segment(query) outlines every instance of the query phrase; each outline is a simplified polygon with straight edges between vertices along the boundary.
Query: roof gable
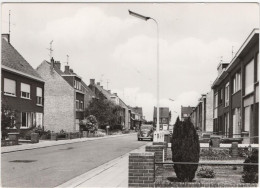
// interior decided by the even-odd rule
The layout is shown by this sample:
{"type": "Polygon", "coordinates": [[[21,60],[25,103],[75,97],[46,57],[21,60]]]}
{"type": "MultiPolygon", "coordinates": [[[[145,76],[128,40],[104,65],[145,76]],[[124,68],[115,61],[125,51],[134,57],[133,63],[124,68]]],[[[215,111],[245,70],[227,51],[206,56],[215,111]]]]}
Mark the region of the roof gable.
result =
{"type": "Polygon", "coordinates": [[[1,62],[2,65],[20,72],[21,73],[41,79],[42,79],[35,69],[29,64],[15,48],[9,43],[4,39],[2,37],[2,55],[1,62]]]}

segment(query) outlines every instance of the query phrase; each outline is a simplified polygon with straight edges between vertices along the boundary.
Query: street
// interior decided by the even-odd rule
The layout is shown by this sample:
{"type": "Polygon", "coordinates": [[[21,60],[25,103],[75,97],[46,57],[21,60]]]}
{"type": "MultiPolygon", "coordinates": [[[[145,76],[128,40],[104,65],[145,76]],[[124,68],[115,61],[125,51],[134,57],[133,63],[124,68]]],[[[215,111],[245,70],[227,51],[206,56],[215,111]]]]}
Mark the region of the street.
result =
{"type": "Polygon", "coordinates": [[[50,147],[31,150],[21,151],[2,154],[2,187],[54,187],[59,185],[88,171],[137,148],[147,143],[146,141],[137,141],[136,134],[126,135],[126,136],[83,142],[50,147]]]}

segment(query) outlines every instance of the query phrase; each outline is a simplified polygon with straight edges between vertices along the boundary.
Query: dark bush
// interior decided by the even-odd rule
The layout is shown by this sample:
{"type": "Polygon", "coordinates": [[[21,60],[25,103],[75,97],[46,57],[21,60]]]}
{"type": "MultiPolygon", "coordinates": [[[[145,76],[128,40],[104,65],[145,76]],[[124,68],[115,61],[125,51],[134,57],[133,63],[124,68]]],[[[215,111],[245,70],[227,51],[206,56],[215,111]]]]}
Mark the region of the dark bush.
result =
{"type": "MultiPolygon", "coordinates": [[[[245,183],[258,183],[258,165],[244,165],[243,170],[242,180],[241,181],[245,183]]],[[[252,154],[247,157],[244,162],[245,163],[258,163],[258,149],[253,149],[252,152],[252,154]]]]}
{"type": "MultiPolygon", "coordinates": [[[[172,158],[173,162],[199,162],[200,150],[199,138],[195,128],[189,119],[183,122],[179,120],[179,117],[178,117],[174,126],[174,128],[172,138],[172,158]]],[[[198,165],[179,164],[175,164],[174,169],[178,179],[181,181],[192,181],[195,176],[196,171],[198,167],[198,165]]]]}

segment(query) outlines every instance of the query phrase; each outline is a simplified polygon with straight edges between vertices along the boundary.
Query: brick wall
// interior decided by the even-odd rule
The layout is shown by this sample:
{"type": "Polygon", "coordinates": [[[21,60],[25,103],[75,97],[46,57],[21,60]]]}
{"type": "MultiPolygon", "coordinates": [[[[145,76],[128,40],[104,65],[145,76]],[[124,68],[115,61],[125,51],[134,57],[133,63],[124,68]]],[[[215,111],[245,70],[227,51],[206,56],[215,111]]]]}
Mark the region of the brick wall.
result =
{"type": "Polygon", "coordinates": [[[37,69],[37,71],[40,75],[45,81],[45,87],[44,94],[45,98],[44,103],[44,121],[45,129],[53,131],[58,133],[62,129],[68,132],[71,132],[75,131],[75,110],[74,112],[75,107],[74,90],[55,70],[51,69],[51,65],[44,61],[37,69]]]}
{"type": "Polygon", "coordinates": [[[129,167],[128,182],[128,186],[131,187],[154,187],[154,183],[155,179],[154,174],[154,166],[155,156],[153,152],[145,152],[141,153],[130,153],[129,160],[129,167]]]}
{"type": "Polygon", "coordinates": [[[168,143],[166,142],[153,142],[153,145],[156,146],[163,146],[164,152],[164,161],[166,161],[167,157],[167,151],[168,143]]]}
{"type": "Polygon", "coordinates": [[[145,149],[146,152],[154,152],[155,158],[155,162],[163,162],[163,153],[165,146],[161,145],[149,145],[151,146],[146,146],[145,149]]]}

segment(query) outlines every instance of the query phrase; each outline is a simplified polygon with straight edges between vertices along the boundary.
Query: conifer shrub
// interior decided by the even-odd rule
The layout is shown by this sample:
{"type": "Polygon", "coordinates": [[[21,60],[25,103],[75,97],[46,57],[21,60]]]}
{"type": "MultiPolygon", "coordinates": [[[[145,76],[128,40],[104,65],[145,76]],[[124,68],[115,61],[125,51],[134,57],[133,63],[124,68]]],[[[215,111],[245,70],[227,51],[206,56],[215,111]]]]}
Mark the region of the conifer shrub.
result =
{"type": "MultiPolygon", "coordinates": [[[[258,183],[258,165],[244,165],[243,169],[243,173],[241,181],[245,183],[258,183]]],[[[244,162],[245,163],[258,163],[258,149],[253,149],[252,154],[247,157],[244,162]]]]}
{"type": "MultiPolygon", "coordinates": [[[[193,124],[191,123],[190,119],[184,121],[184,122],[180,121],[178,117],[174,126],[174,128],[172,138],[172,158],[173,162],[199,162],[200,150],[199,138],[195,128],[193,124]]],[[[174,169],[178,179],[181,181],[187,182],[191,182],[195,176],[196,171],[198,167],[198,165],[192,164],[174,164],[174,169]]]]}

